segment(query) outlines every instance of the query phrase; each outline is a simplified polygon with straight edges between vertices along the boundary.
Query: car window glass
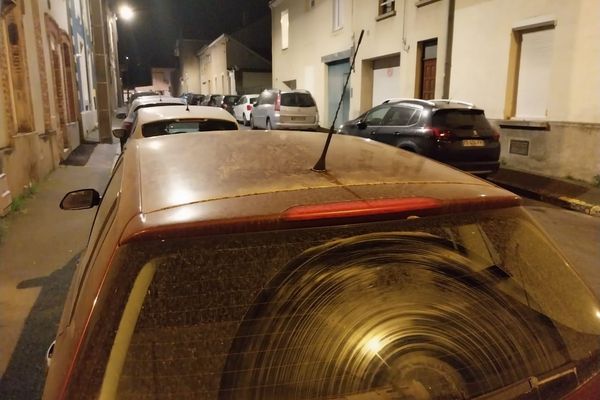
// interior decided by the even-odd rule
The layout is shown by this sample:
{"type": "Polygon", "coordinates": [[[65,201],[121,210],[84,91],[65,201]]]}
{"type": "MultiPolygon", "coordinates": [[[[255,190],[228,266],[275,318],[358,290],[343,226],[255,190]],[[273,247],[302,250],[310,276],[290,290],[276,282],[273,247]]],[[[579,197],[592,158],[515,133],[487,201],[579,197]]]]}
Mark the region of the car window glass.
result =
{"type": "Polygon", "coordinates": [[[405,126],[410,125],[410,121],[418,110],[414,108],[410,107],[399,106],[395,106],[390,108],[389,112],[385,115],[384,125],[393,126],[405,126]]]}
{"type": "Polygon", "coordinates": [[[491,131],[491,127],[482,110],[442,109],[444,110],[439,110],[434,113],[432,119],[433,126],[454,129],[475,129],[481,132],[491,131]]]}
{"type": "Polygon", "coordinates": [[[367,125],[376,126],[382,125],[383,120],[390,108],[389,104],[375,108],[370,112],[369,112],[364,121],[367,125]]]}
{"type": "Polygon", "coordinates": [[[281,106],[302,107],[312,107],[316,105],[311,95],[307,93],[283,93],[281,96],[281,106]]]}
{"type": "Polygon", "coordinates": [[[230,130],[237,130],[238,128],[237,124],[231,121],[216,119],[201,119],[197,120],[188,120],[166,121],[158,121],[142,125],[142,137],[150,137],[167,135],[183,133],[203,131],[230,130]]]}
{"type": "Polygon", "coordinates": [[[246,98],[247,100],[246,96],[242,96],[238,101],[236,104],[237,104],[237,105],[246,103],[246,98]]]}
{"type": "Polygon", "coordinates": [[[253,103],[257,101],[257,97],[252,97],[249,99],[249,103],[253,103]]]}
{"type": "MultiPolygon", "coordinates": [[[[108,398],[170,398],[235,399],[258,398],[288,399],[301,398],[380,398],[374,391],[385,389],[391,398],[407,398],[412,380],[431,382],[431,398],[476,398],[533,378],[556,374],[557,368],[576,368],[598,358],[600,329],[596,301],[568,265],[521,210],[514,209],[394,222],[194,239],[142,244],[123,259],[124,291],[115,291],[105,308],[103,321],[88,350],[123,361],[109,362],[104,375],[108,398]],[[443,383],[432,383],[442,375],[443,383]]],[[[103,368],[89,367],[98,358],[84,357],[91,379],[101,377],[103,368]]],[[[84,394],[91,381],[82,375],[82,390],[84,394]]],[[[560,390],[556,383],[547,390],[560,390]]]]}

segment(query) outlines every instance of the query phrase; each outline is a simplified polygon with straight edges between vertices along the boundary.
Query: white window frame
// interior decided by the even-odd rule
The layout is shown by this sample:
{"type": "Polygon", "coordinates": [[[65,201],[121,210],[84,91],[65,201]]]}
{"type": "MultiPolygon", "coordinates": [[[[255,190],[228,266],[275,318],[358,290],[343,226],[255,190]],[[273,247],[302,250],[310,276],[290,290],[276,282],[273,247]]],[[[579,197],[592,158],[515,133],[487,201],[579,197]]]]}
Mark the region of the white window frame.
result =
{"type": "Polygon", "coordinates": [[[395,11],[395,0],[378,0],[378,14],[379,16],[388,14],[395,11]],[[394,6],[393,7],[393,9],[386,12],[382,12],[382,7],[388,5],[394,6]]]}
{"type": "Polygon", "coordinates": [[[281,49],[284,50],[288,48],[289,46],[289,11],[288,9],[281,11],[281,16],[280,20],[281,26],[281,49]]]}
{"type": "Polygon", "coordinates": [[[335,31],[339,30],[343,28],[343,0],[333,0],[332,3],[333,8],[332,23],[332,30],[335,31]]]}

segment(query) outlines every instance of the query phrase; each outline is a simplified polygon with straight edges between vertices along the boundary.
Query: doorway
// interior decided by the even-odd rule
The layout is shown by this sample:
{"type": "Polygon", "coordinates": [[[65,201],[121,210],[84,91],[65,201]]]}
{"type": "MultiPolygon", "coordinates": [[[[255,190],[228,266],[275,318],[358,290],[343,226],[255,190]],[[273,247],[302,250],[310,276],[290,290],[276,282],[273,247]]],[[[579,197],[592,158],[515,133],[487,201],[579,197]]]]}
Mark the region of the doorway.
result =
{"type": "MultiPolygon", "coordinates": [[[[328,113],[327,126],[331,126],[342,94],[344,84],[347,77],[350,72],[350,59],[342,59],[328,64],[328,113]]],[[[347,87],[343,97],[342,103],[336,124],[343,123],[349,119],[350,97],[350,88],[347,87]]]]}
{"type": "Polygon", "coordinates": [[[435,39],[419,42],[418,49],[418,58],[417,72],[418,70],[416,97],[427,100],[435,98],[436,71],[437,57],[437,38],[435,39]]]}

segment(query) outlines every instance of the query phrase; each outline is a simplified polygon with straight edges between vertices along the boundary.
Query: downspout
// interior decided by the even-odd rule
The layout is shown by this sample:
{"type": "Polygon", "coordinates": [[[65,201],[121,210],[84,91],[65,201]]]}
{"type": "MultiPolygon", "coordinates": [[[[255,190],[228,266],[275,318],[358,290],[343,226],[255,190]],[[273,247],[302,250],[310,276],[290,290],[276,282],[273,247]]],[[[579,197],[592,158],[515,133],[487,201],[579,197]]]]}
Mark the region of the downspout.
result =
{"type": "Polygon", "coordinates": [[[454,21],[455,7],[455,0],[448,0],[448,17],[447,24],[446,43],[446,47],[445,64],[444,71],[443,98],[449,98],[449,94],[451,74],[451,65],[453,42],[454,21]]]}

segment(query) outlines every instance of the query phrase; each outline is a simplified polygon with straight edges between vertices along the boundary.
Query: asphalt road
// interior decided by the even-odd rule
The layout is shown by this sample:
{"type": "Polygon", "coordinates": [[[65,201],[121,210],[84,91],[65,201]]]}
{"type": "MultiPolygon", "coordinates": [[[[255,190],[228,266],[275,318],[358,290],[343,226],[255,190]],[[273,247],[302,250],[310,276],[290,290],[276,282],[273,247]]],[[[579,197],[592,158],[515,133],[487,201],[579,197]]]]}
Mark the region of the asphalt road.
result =
{"type": "Polygon", "coordinates": [[[600,218],[591,216],[577,212],[563,209],[549,204],[529,199],[524,199],[525,206],[532,216],[543,228],[569,261],[573,267],[600,299],[600,218]]]}

